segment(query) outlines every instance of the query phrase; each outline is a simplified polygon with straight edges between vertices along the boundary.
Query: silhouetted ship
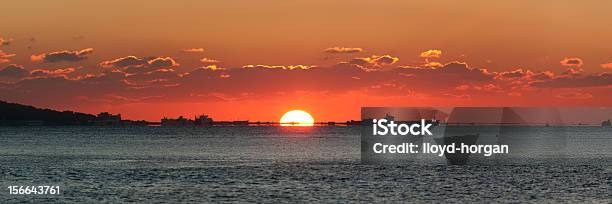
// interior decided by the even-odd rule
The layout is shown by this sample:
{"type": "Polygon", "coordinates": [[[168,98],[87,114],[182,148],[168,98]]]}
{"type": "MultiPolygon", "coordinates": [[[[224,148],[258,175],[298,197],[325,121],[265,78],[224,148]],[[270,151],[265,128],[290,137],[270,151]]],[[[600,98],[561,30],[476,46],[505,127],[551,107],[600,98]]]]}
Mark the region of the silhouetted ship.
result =
{"type": "Polygon", "coordinates": [[[608,121],[603,121],[601,125],[603,127],[612,127],[612,123],[610,119],[606,120],[608,121]]]}
{"type": "Polygon", "coordinates": [[[175,127],[196,126],[208,126],[213,125],[213,119],[211,118],[207,115],[200,115],[196,117],[195,116],[193,120],[185,118],[181,116],[175,119],[165,118],[161,119],[161,126],[170,127],[175,127]]]}
{"type": "Polygon", "coordinates": [[[608,120],[601,122],[601,127],[612,127],[612,122],[610,122],[609,118],[608,120]]]}

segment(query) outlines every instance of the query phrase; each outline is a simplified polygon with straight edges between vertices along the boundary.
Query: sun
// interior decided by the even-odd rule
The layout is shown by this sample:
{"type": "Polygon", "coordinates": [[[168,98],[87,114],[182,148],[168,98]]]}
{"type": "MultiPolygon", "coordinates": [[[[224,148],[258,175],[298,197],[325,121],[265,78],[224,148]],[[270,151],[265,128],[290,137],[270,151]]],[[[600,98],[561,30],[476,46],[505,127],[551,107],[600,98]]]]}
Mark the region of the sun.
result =
{"type": "Polygon", "coordinates": [[[308,113],[304,111],[300,110],[293,110],[285,113],[281,118],[279,122],[281,126],[313,126],[314,124],[314,120],[312,116],[308,113]]]}

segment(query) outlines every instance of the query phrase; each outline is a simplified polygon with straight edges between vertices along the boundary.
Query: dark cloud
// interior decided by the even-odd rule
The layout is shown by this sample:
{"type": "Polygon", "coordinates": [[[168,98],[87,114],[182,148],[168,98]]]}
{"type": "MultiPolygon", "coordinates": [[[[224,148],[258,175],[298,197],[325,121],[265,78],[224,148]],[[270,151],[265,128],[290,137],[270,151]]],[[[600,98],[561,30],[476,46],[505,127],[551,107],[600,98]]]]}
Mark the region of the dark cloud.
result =
{"type": "Polygon", "coordinates": [[[17,79],[28,76],[29,72],[21,66],[20,65],[12,64],[10,65],[9,65],[3,69],[0,70],[0,78],[10,78],[17,79]]]}
{"type": "Polygon", "coordinates": [[[526,69],[519,69],[521,68],[510,71],[496,72],[496,77],[500,79],[513,80],[547,80],[551,79],[555,77],[555,74],[549,71],[539,71],[537,72],[526,69]]]}
{"type": "Polygon", "coordinates": [[[393,64],[399,60],[399,58],[388,56],[390,55],[386,55],[382,56],[373,58],[372,62],[376,64],[385,65],[389,64],[393,64]]]}
{"type": "Polygon", "coordinates": [[[308,69],[316,67],[317,66],[303,65],[285,65],[287,66],[279,65],[246,65],[242,67],[244,68],[248,68],[263,69],[286,69],[290,70],[297,69],[308,69]]]}
{"type": "Polygon", "coordinates": [[[498,75],[499,77],[506,78],[522,78],[527,76],[533,74],[530,70],[516,69],[512,71],[499,72],[498,75]]]}
{"type": "Polygon", "coordinates": [[[7,81],[17,81],[22,79],[33,78],[56,77],[63,77],[67,78],[67,75],[73,73],[78,69],[74,68],[46,69],[35,69],[31,71],[26,70],[23,66],[12,64],[0,70],[0,79],[7,81]]]}
{"type": "Polygon", "coordinates": [[[37,55],[32,55],[31,58],[32,61],[55,62],[59,62],[64,61],[72,62],[81,61],[87,59],[86,55],[90,54],[95,50],[92,48],[87,48],[79,51],[62,51],[47,53],[45,53],[37,55]]]}
{"type": "Polygon", "coordinates": [[[396,74],[402,77],[404,81],[416,89],[421,90],[433,91],[438,90],[453,90],[457,87],[464,84],[489,84],[493,82],[495,75],[487,70],[470,67],[465,63],[457,62],[450,62],[438,68],[429,68],[425,67],[397,68],[393,70],[398,73],[396,74]]]}
{"type": "MultiPolygon", "coordinates": [[[[35,93],[41,91],[46,91],[40,95],[48,95],[51,91],[65,98],[86,98],[90,101],[101,100],[109,100],[110,95],[119,96],[139,101],[146,100],[163,100],[167,101],[180,100],[203,100],[222,93],[223,97],[213,97],[219,100],[253,98],[274,96],[280,93],[290,93],[298,91],[318,92],[332,94],[346,93],[352,91],[365,91],[372,95],[400,95],[420,93],[451,93],[455,91],[454,87],[463,84],[470,83],[477,87],[481,87],[482,91],[498,91],[499,86],[491,85],[492,75],[485,70],[472,68],[462,63],[449,63],[438,69],[418,68],[409,69],[403,68],[380,70],[364,70],[361,66],[347,63],[343,63],[330,67],[317,67],[302,65],[274,66],[266,65],[248,65],[241,68],[235,68],[225,69],[212,66],[201,68],[185,73],[178,73],[174,70],[169,68],[161,68],[150,70],[149,66],[129,66],[123,70],[119,69],[105,72],[103,74],[69,78],[65,77],[46,77],[54,80],[44,80],[34,77],[24,79],[13,85],[9,85],[8,92],[0,93],[0,96],[23,97],[38,97],[35,93]],[[48,89],[48,83],[59,83],[50,87],[60,87],[69,84],[74,87],[70,89],[48,89]],[[18,92],[27,91],[33,95],[22,95],[18,92]],[[134,72],[131,68],[139,70],[134,72]],[[67,92],[62,90],[71,90],[67,92]]],[[[53,71],[36,71],[36,76],[63,76],[73,70],[55,70],[53,71]]],[[[385,57],[379,59],[381,64],[385,57]]],[[[165,63],[165,67],[173,63],[165,63]]]]}
{"type": "Polygon", "coordinates": [[[112,60],[106,61],[101,62],[100,65],[104,67],[113,67],[124,68],[130,66],[141,66],[147,63],[147,60],[141,59],[135,56],[127,56],[125,57],[124,57],[112,60]]]}
{"type": "Polygon", "coordinates": [[[175,62],[175,60],[169,57],[159,57],[151,60],[147,61],[148,66],[152,68],[173,67],[178,66],[179,66],[179,64],[175,62]]]}
{"type": "Polygon", "coordinates": [[[69,74],[77,70],[74,68],[64,68],[62,69],[56,69],[52,70],[38,69],[32,70],[29,74],[30,77],[57,77],[62,76],[60,77],[65,77],[69,74]]]}
{"type": "Polygon", "coordinates": [[[180,65],[174,59],[170,57],[151,57],[144,59],[134,56],[128,56],[120,58],[101,62],[100,66],[107,68],[113,67],[118,68],[127,73],[133,74],[134,73],[144,73],[154,71],[160,68],[169,68],[176,67],[180,65]]]}
{"type": "MultiPolygon", "coordinates": [[[[53,105],[68,106],[75,106],[82,105],[84,101],[80,100],[85,98],[99,100],[108,99],[107,95],[115,93],[124,94],[131,94],[128,85],[121,81],[114,81],[104,75],[94,76],[79,79],[70,79],[63,77],[45,77],[27,78],[13,84],[6,86],[7,91],[0,93],[1,97],[6,100],[17,101],[24,101],[34,105],[34,103],[49,106],[53,105]]],[[[136,93],[134,97],[139,96],[136,93]]],[[[112,103],[110,100],[106,102],[112,103]]]]}
{"type": "Polygon", "coordinates": [[[563,75],[553,78],[549,80],[541,81],[537,81],[530,84],[531,86],[539,88],[571,88],[594,87],[601,87],[612,86],[612,73],[599,73],[601,74],[583,75],[563,75]]]}
{"type": "Polygon", "coordinates": [[[560,61],[560,63],[561,65],[571,67],[578,67],[578,68],[582,66],[583,64],[583,63],[582,59],[575,57],[567,57],[560,61]]]}
{"type": "Polygon", "coordinates": [[[332,47],[325,49],[324,52],[329,53],[335,54],[344,53],[356,53],[363,52],[363,50],[362,48],[358,48],[340,47],[332,47]]]}
{"type": "Polygon", "coordinates": [[[348,63],[356,65],[365,65],[369,63],[371,61],[367,58],[355,58],[348,62],[348,63]]]}
{"type": "Polygon", "coordinates": [[[204,48],[189,48],[187,49],[182,49],[181,52],[188,53],[199,53],[204,52],[204,48]]]}
{"type": "Polygon", "coordinates": [[[119,82],[123,82],[126,78],[128,76],[126,73],[119,71],[114,70],[110,71],[107,71],[101,74],[97,75],[93,75],[87,76],[75,81],[80,81],[87,84],[101,85],[119,82]]]}
{"type": "MultiPolygon", "coordinates": [[[[76,71],[71,69],[43,70],[28,72],[21,67],[21,74],[13,74],[22,77],[20,81],[3,84],[0,98],[22,101],[38,101],[42,97],[49,97],[53,103],[76,104],[100,101],[106,103],[177,102],[199,102],[209,100],[238,100],[268,98],[288,94],[302,92],[320,93],[331,96],[353,93],[365,93],[369,96],[418,96],[460,98],[466,100],[476,100],[483,96],[525,97],[530,94],[520,88],[536,89],[561,87],[576,88],[596,86],[600,87],[610,86],[609,76],[605,74],[589,76],[562,75],[556,76],[552,73],[518,69],[505,72],[490,72],[486,69],[471,67],[464,63],[454,62],[443,64],[437,68],[425,67],[391,67],[387,69],[366,69],[362,67],[398,62],[390,56],[379,56],[362,59],[362,63],[342,63],[329,67],[318,67],[302,65],[248,65],[238,68],[221,68],[214,65],[180,73],[173,68],[178,65],[172,58],[166,57],[145,59],[131,56],[100,63],[114,69],[104,69],[102,74],[75,76],[76,71]],[[28,74],[32,77],[23,77],[28,74]]],[[[557,91],[546,91],[551,98],[561,99],[557,94],[566,93],[557,91]]],[[[595,92],[590,92],[596,97],[595,92]]]]}
{"type": "Polygon", "coordinates": [[[555,77],[555,74],[549,71],[541,71],[543,72],[538,72],[528,76],[529,78],[529,79],[538,81],[538,80],[542,81],[543,80],[549,80],[555,77]]]}
{"type": "Polygon", "coordinates": [[[374,55],[370,57],[354,58],[348,62],[345,63],[347,63],[360,66],[361,67],[366,69],[373,68],[378,68],[384,66],[395,64],[399,59],[400,58],[389,56],[391,55],[384,55],[380,56],[374,55]]]}

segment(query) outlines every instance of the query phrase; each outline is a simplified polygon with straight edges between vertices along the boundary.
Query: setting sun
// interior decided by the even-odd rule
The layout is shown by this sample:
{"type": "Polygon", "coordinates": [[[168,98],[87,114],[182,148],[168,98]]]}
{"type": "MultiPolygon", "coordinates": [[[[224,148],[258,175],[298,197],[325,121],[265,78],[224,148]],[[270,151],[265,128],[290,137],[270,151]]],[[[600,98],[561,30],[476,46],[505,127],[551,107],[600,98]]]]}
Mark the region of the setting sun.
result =
{"type": "Polygon", "coordinates": [[[300,110],[291,110],[293,111],[286,112],[281,118],[279,122],[280,122],[281,126],[313,126],[314,124],[314,120],[312,116],[308,113],[304,111],[300,110]]]}

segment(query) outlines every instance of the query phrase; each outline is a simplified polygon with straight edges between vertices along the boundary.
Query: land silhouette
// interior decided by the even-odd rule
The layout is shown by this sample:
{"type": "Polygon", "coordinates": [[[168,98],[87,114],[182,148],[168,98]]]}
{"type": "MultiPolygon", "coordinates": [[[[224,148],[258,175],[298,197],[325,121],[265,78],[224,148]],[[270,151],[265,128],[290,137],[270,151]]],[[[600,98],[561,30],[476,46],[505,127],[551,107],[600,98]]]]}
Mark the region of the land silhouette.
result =
{"type": "MultiPolygon", "coordinates": [[[[130,120],[122,119],[121,114],[113,114],[106,112],[102,112],[97,115],[72,111],[61,111],[39,108],[29,105],[0,101],[0,126],[65,126],[74,125],[132,126],[237,126],[260,125],[264,126],[289,125],[297,124],[265,121],[251,121],[247,120],[231,121],[217,121],[207,115],[198,115],[192,119],[181,116],[177,118],[171,118],[163,117],[160,121],[130,120]]],[[[455,109],[454,117],[448,118],[446,114],[438,110],[423,108],[411,110],[409,114],[402,113],[398,116],[418,119],[423,118],[434,118],[448,124],[460,125],[473,124],[520,124],[543,125],[600,125],[604,127],[610,127],[610,121],[607,117],[609,112],[598,110],[599,115],[593,115],[593,109],[578,109],[571,112],[580,111],[589,117],[590,121],[582,119],[575,121],[563,121],[561,115],[553,108],[521,108],[517,107],[507,108],[486,108],[464,107],[455,109]],[[504,114],[504,118],[497,118],[499,110],[508,110],[509,114],[504,114]],[[465,111],[465,114],[458,114],[465,111]]],[[[312,125],[335,126],[369,125],[369,123],[358,120],[349,120],[344,122],[316,122],[312,125]]],[[[370,121],[375,116],[366,112],[363,121],[370,121]]],[[[378,108],[378,113],[387,113],[391,110],[378,108]]]]}
{"type": "Polygon", "coordinates": [[[97,115],[71,111],[60,111],[49,109],[36,108],[32,106],[6,102],[7,101],[0,101],[0,125],[5,126],[37,126],[44,125],[55,126],[78,125],[146,125],[148,121],[142,121],[122,120],[120,115],[113,115],[107,112],[103,112],[97,115]]]}
{"type": "MultiPolygon", "coordinates": [[[[121,118],[121,114],[114,115],[107,112],[102,112],[96,115],[92,114],[70,111],[60,111],[49,109],[44,109],[22,104],[0,101],[0,126],[47,126],[92,125],[115,126],[211,126],[236,126],[259,125],[267,126],[268,125],[282,125],[278,122],[240,120],[242,121],[215,121],[207,115],[200,115],[191,119],[181,116],[177,118],[169,118],[165,117],[160,120],[155,122],[142,120],[126,120],[121,118]]],[[[344,122],[318,122],[313,125],[359,125],[360,121],[351,120],[344,122]]]]}

